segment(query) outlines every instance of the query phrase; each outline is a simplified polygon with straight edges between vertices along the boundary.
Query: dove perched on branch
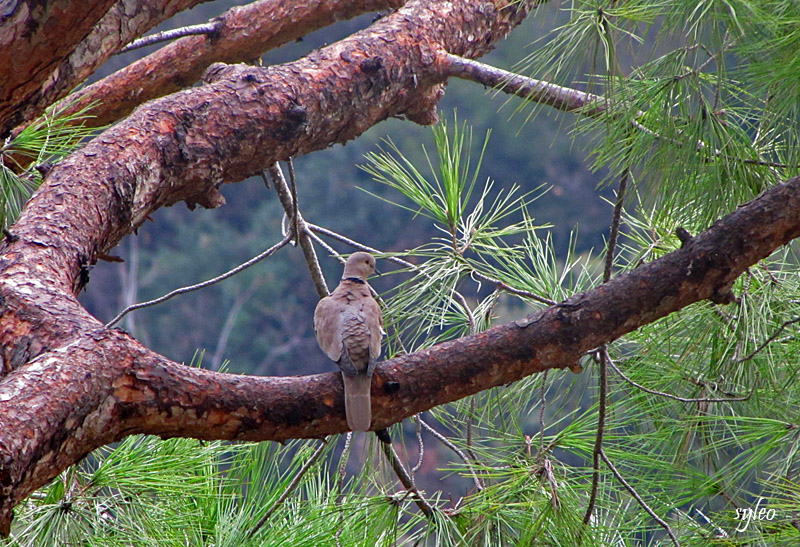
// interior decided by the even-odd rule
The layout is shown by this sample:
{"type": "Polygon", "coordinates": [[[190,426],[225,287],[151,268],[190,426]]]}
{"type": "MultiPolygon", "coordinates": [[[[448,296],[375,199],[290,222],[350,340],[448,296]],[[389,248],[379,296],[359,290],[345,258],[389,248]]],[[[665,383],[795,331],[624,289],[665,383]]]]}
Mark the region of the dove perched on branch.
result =
{"type": "Polygon", "coordinates": [[[324,353],[341,368],[345,394],[345,408],[348,425],[353,431],[367,431],[371,423],[370,387],[373,370],[380,353],[383,321],[381,311],[371,294],[366,278],[376,271],[374,256],[364,252],[357,252],[350,256],[345,265],[341,281],[331,295],[320,300],[314,313],[314,329],[318,343],[324,353]]]}

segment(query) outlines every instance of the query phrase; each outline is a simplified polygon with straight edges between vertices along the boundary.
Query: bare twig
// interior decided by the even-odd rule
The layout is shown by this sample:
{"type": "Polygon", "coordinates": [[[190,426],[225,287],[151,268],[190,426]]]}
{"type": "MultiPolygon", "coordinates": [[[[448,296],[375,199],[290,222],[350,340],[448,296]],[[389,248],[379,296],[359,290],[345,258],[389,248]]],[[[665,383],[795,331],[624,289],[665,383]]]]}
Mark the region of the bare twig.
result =
{"type": "MultiPolygon", "coordinates": [[[[345,443],[340,456],[340,461],[337,470],[337,479],[340,492],[346,472],[347,460],[348,462],[351,447],[351,443],[353,435],[352,431],[346,433],[345,438],[345,443]]],[[[337,502],[340,501],[341,495],[337,502]]]]}
{"type": "Polygon", "coordinates": [[[599,460],[601,456],[604,437],[605,424],[607,408],[607,369],[605,359],[607,352],[602,351],[599,368],[600,375],[599,382],[598,409],[598,422],[596,436],[593,453],[592,482],[589,500],[583,521],[584,525],[588,525],[591,519],[595,505],[599,483],[599,460]]]}
{"type": "MultiPolygon", "coordinates": [[[[472,429],[476,405],[475,396],[470,397],[470,410],[466,425],[466,443],[467,453],[471,460],[478,464],[479,461],[472,447],[472,429]]],[[[483,484],[482,479],[480,484],[483,484]]]]}
{"type": "MultiPolygon", "coordinates": [[[[473,434],[473,426],[475,414],[476,404],[475,396],[472,396],[469,403],[470,407],[468,416],[466,422],[466,445],[467,453],[472,460],[477,463],[478,459],[472,448],[473,434]]],[[[466,314],[467,314],[470,334],[475,334],[477,327],[473,314],[466,300],[458,291],[455,292],[459,297],[466,314]]]]}
{"type": "Polygon", "coordinates": [[[116,52],[117,55],[148,46],[163,42],[172,40],[186,36],[195,35],[212,35],[218,31],[219,27],[218,23],[213,22],[209,23],[199,24],[164,31],[136,39],[132,42],[116,52]]]}
{"type": "Polygon", "coordinates": [[[558,493],[558,485],[552,463],[551,458],[544,458],[542,462],[541,472],[544,476],[548,483],[550,490],[551,497],[550,498],[551,505],[556,512],[562,507],[558,493]]]}
{"type": "Polygon", "coordinates": [[[447,57],[450,64],[448,68],[448,75],[480,83],[488,87],[495,88],[505,93],[515,95],[527,100],[548,105],[560,110],[570,112],[578,112],[586,116],[595,117],[606,112],[609,104],[604,97],[585,92],[530,78],[475,61],[454,55],[448,53],[447,57]]]}
{"type": "MultiPolygon", "coordinates": [[[[381,251],[363,244],[331,230],[311,223],[307,223],[309,230],[315,233],[324,235],[339,241],[357,249],[363,251],[376,254],[381,254],[381,251]]],[[[404,260],[394,257],[387,257],[387,260],[391,261],[406,267],[414,268],[414,265],[404,260]]]]}
{"type": "Polygon", "coordinates": [[[658,524],[664,528],[675,546],[679,547],[678,541],[671,529],[668,523],[659,517],[639,495],[636,491],[624,478],[609,459],[602,448],[600,450],[600,456],[618,480],[629,492],[644,509],[658,524]]]}
{"type": "MultiPolygon", "coordinates": [[[[449,54],[447,56],[449,63],[447,70],[448,75],[476,82],[529,101],[548,105],[559,110],[576,113],[589,117],[598,117],[609,112],[614,105],[605,97],[531,78],[497,68],[477,61],[449,54]]],[[[631,127],[661,140],[665,140],[677,146],[683,146],[682,142],[664,137],[640,123],[637,118],[643,117],[645,112],[637,111],[629,114],[631,127]]],[[[786,164],[761,160],[741,158],[729,158],[742,163],[777,168],[788,168],[793,167],[786,164]]],[[[696,150],[702,150],[709,146],[698,140],[695,144],[696,150]]],[[[713,149],[713,156],[718,157],[727,157],[721,150],[713,149]]]]}
{"type": "MultiPolygon", "coordinates": [[[[301,232],[306,231],[300,229],[300,223],[302,220],[298,208],[298,203],[296,183],[295,172],[293,162],[290,156],[287,162],[289,170],[289,176],[290,188],[292,199],[292,214],[291,216],[294,222],[294,228],[296,237],[301,238],[301,232]]],[[[281,176],[282,176],[282,172],[280,171],[279,164],[275,164],[281,176]]]]}
{"type": "MultiPolygon", "coordinates": [[[[607,372],[608,354],[604,343],[600,348],[601,353],[599,367],[598,422],[595,443],[593,451],[593,470],[590,497],[583,521],[585,525],[589,524],[595,506],[599,480],[599,461],[603,443],[607,404],[607,397],[608,383],[607,372]]],[[[622,171],[614,209],[606,251],[603,281],[605,283],[611,279],[615,253],[627,185],[630,177],[630,169],[626,167],[622,171]]]]}
{"type": "Polygon", "coordinates": [[[539,419],[540,430],[539,435],[540,439],[539,448],[539,453],[538,457],[540,461],[540,464],[543,463],[545,457],[544,444],[545,416],[546,406],[546,384],[549,370],[545,370],[542,377],[541,395],[540,396],[541,403],[539,419]]]}
{"type": "Polygon", "coordinates": [[[435,510],[425,498],[421,494],[415,486],[411,477],[408,473],[400,460],[398,455],[391,441],[387,442],[379,436],[384,454],[392,467],[401,483],[407,492],[413,494],[415,502],[425,516],[429,519],[431,519],[435,510]]]}
{"type": "Polygon", "coordinates": [[[342,255],[318,236],[315,231],[310,227],[314,225],[309,225],[309,233],[311,238],[318,244],[325,249],[327,253],[331,256],[335,257],[341,264],[345,264],[346,261],[342,255]]]}
{"type": "Polygon", "coordinates": [[[467,318],[467,323],[471,334],[475,334],[477,326],[472,309],[470,307],[468,302],[464,296],[458,291],[453,290],[453,293],[461,306],[467,318]]]}
{"type": "Polygon", "coordinates": [[[424,456],[424,445],[422,437],[422,428],[420,416],[419,414],[415,416],[415,431],[419,448],[418,460],[416,464],[411,471],[412,477],[417,472],[418,472],[422,465],[424,456]]]}
{"type": "Polygon", "coordinates": [[[422,421],[421,416],[418,419],[420,424],[435,437],[439,440],[459,456],[465,463],[469,469],[476,487],[479,491],[484,489],[485,486],[475,470],[469,457],[448,439],[423,420],[422,421]]]}
{"type": "Polygon", "coordinates": [[[270,256],[291,241],[291,236],[286,236],[283,240],[260,254],[221,275],[200,283],[188,286],[182,287],[155,299],[141,303],[131,305],[127,307],[104,326],[108,328],[112,326],[129,313],[135,310],[156,305],[161,303],[175,296],[204,288],[222,281],[237,274],[247,268],[270,256]]]}
{"type": "Polygon", "coordinates": [[[734,363],[739,363],[750,360],[757,354],[762,351],[765,347],[776,339],[784,329],[793,324],[800,322],[800,316],[791,320],[786,321],[766,340],[760,345],[752,352],[745,357],[734,360],[734,363]]]}
{"type": "Polygon", "coordinates": [[[322,454],[327,444],[328,436],[321,442],[309,459],[306,461],[280,496],[260,519],[247,535],[248,539],[253,537],[255,534],[297,487],[302,479],[308,471],[316,462],[322,454]]]}
{"type": "Polygon", "coordinates": [[[611,279],[614,260],[614,255],[618,238],[625,195],[631,174],[630,168],[624,168],[620,177],[620,181],[615,204],[612,216],[612,221],[606,253],[603,280],[605,283],[611,279]]]}
{"type": "Polygon", "coordinates": [[[329,292],[311,240],[308,234],[307,226],[298,208],[295,184],[293,174],[293,167],[290,168],[292,182],[290,187],[285,178],[278,162],[269,168],[269,173],[284,209],[293,227],[294,237],[299,243],[305,257],[311,277],[320,298],[327,296],[329,292]]]}
{"type": "Polygon", "coordinates": [[[342,451],[336,477],[336,489],[338,492],[335,503],[338,509],[338,523],[335,535],[336,546],[340,547],[340,537],[344,528],[344,512],[341,507],[341,503],[343,498],[342,488],[346,471],[346,467],[350,452],[353,432],[347,432],[345,439],[345,444],[342,451]]]}
{"type": "Polygon", "coordinates": [[[524,298],[528,298],[547,305],[555,305],[557,302],[553,300],[540,296],[530,291],[514,288],[502,281],[473,270],[471,275],[481,281],[488,283],[493,284],[498,288],[504,291],[524,298]]]}
{"type": "MultiPolygon", "coordinates": [[[[557,302],[540,296],[532,292],[512,287],[501,281],[476,271],[472,270],[470,273],[471,276],[481,281],[492,284],[505,291],[518,296],[531,299],[549,305],[553,305],[557,302]]],[[[374,253],[381,253],[379,251],[326,228],[309,223],[307,223],[308,228],[313,232],[326,236],[361,250],[374,253]]],[[[394,263],[413,271],[417,271],[417,267],[412,263],[397,257],[389,256],[384,259],[394,263]]]]}
{"type": "Polygon", "coordinates": [[[605,348],[602,350],[606,352],[606,361],[623,380],[636,388],[651,394],[660,396],[683,402],[693,402],[712,403],[723,402],[744,401],[750,399],[755,389],[755,382],[750,393],[746,396],[741,396],[726,398],[686,398],[648,388],[634,381],[624,374],[617,366],[608,354],[605,348]]]}

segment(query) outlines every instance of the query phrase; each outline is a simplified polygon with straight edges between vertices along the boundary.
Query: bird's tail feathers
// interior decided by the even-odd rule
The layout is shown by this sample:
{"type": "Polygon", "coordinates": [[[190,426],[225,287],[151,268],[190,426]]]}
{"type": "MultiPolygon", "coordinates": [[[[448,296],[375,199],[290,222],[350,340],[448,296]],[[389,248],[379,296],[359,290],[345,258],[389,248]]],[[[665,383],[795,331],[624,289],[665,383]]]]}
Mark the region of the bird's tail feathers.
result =
{"type": "Polygon", "coordinates": [[[350,375],[343,373],[343,377],[345,396],[345,408],[348,425],[354,431],[365,431],[369,430],[371,423],[371,399],[370,395],[371,379],[371,375],[364,374],[350,375]]]}

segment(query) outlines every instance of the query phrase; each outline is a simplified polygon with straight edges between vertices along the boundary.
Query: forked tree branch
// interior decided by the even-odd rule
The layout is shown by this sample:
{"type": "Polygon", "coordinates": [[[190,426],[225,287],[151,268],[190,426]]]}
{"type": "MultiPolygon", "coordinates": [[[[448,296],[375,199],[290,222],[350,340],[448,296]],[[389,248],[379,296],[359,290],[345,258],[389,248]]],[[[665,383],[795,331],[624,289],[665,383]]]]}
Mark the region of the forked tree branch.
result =
{"type": "Polygon", "coordinates": [[[209,0],[150,0],[146,2],[134,2],[119,0],[94,0],[62,1],[49,0],[35,3],[36,9],[28,9],[30,2],[15,2],[9,11],[3,10],[3,23],[0,29],[0,73],[4,76],[0,81],[0,137],[4,137],[16,126],[28,124],[44,112],[45,108],[66,95],[95,71],[120,48],[146,31],[179,12],[209,0]]]}
{"type": "MultiPolygon", "coordinates": [[[[362,32],[293,63],[276,67],[213,66],[206,85],[154,101],[107,131],[52,170],[11,231],[15,235],[0,246],[0,532],[9,532],[13,507],[27,495],[97,447],[137,433],[205,439],[270,440],[320,436],[347,431],[339,372],[304,377],[272,378],[232,375],[183,366],[152,352],[123,332],[105,327],[77,303],[76,295],[85,283],[88,267],[162,206],[182,201],[214,208],[224,202],[217,186],[257,173],[277,161],[349,140],[385,118],[402,115],[425,124],[436,120],[435,106],[445,80],[443,52],[476,58],[523,19],[533,4],[466,0],[443,2],[416,0],[362,32]]],[[[372,383],[373,426],[376,430],[428,409],[548,369],[570,367],[588,350],[700,300],[729,301],[731,284],[747,268],[800,234],[800,177],[773,188],[696,237],[684,240],[683,248],[604,285],[518,321],[379,364],[372,383]]]]}
{"type": "MultiPolygon", "coordinates": [[[[221,374],[178,365],[149,350],[124,333],[102,326],[75,299],[87,281],[90,266],[161,207],[184,201],[190,206],[216,207],[225,202],[218,188],[222,183],[243,180],[278,161],[348,141],[388,117],[401,116],[426,125],[437,121],[436,106],[447,77],[439,69],[445,51],[468,57],[482,56],[524,18],[536,2],[414,0],[402,9],[379,20],[368,29],[292,63],[268,68],[215,65],[206,73],[206,84],[149,103],[52,169],[0,248],[0,533],[9,533],[13,507],[33,491],[95,448],[137,432],[204,438],[297,438],[320,427],[344,432],[339,374],[300,378],[256,378],[221,374]]],[[[283,10],[296,4],[280,3],[283,10]]]]}
{"type": "Polygon", "coordinates": [[[313,2],[286,2],[282,0],[260,0],[247,5],[235,7],[209,22],[216,30],[210,34],[183,37],[138,60],[69,97],[70,104],[65,113],[73,113],[94,104],[85,123],[94,126],[102,126],[118,120],[129,114],[135,107],[149,100],[169,94],[190,86],[199,80],[208,66],[215,62],[235,63],[252,61],[269,51],[337,21],[352,18],[365,13],[403,6],[404,0],[328,0],[313,2]]]}

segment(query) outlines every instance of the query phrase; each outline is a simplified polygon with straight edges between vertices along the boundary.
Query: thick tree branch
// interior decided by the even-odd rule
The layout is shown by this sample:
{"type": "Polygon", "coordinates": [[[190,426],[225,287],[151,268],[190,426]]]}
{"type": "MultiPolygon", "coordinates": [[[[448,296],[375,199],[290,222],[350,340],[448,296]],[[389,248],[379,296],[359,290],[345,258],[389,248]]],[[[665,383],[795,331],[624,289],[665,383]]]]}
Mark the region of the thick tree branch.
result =
{"type": "Polygon", "coordinates": [[[154,1],[106,0],[81,1],[18,2],[8,22],[4,21],[0,31],[0,72],[5,76],[0,82],[0,136],[5,137],[16,126],[28,123],[43,113],[45,108],[68,93],[83,81],[125,44],[175,14],[208,0],[158,0],[154,1]]]}
{"type": "Polygon", "coordinates": [[[56,166],[26,207],[0,251],[0,405],[0,532],[8,533],[13,508],[23,497],[98,446],[137,432],[204,438],[299,438],[319,427],[343,432],[341,381],[337,374],[306,378],[252,378],[222,374],[180,366],[146,349],[125,334],[104,327],[81,307],[75,297],[88,280],[88,267],[159,208],[181,201],[213,208],[225,202],[217,187],[223,183],[241,180],[278,161],[352,139],[380,121],[393,116],[405,116],[420,123],[433,123],[445,79],[439,63],[446,50],[462,56],[481,56],[525,17],[533,2],[416,0],[365,30],[293,63],[269,68],[215,65],[207,72],[207,84],[151,102],[56,166]],[[311,403],[298,409],[297,401],[311,403]]]}
{"type": "Polygon", "coordinates": [[[72,113],[96,103],[89,113],[94,117],[85,121],[91,126],[102,126],[116,121],[127,115],[137,106],[149,100],[166,95],[190,86],[199,80],[208,66],[215,62],[233,63],[253,61],[266,52],[340,20],[353,18],[364,13],[403,6],[404,0],[328,0],[317,2],[286,2],[282,0],[261,0],[244,6],[236,7],[210,22],[216,27],[212,35],[184,37],[168,45],[70,96],[68,101],[74,101],[65,112],[72,113]]]}
{"type": "Polygon", "coordinates": [[[525,16],[524,4],[464,2],[416,2],[382,19],[368,29],[292,63],[266,68],[238,65],[213,65],[206,76],[208,84],[156,100],[105,132],[54,168],[22,213],[13,231],[20,238],[7,250],[26,248],[27,263],[39,263],[51,271],[38,273],[64,289],[79,290],[81,269],[94,261],[140,225],[158,208],[183,200],[191,206],[217,207],[225,202],[217,188],[224,182],[240,181],[278,161],[348,141],[385,118],[402,115],[431,124],[436,120],[436,103],[445,77],[440,73],[438,61],[442,52],[450,49],[461,55],[481,55],[525,16]]]}
{"type": "MultiPolygon", "coordinates": [[[[417,0],[356,35],[292,63],[276,67],[216,66],[208,73],[209,84],[154,101],[103,134],[53,169],[12,230],[17,238],[0,246],[0,453],[0,532],[8,533],[13,506],[94,448],[135,433],[215,439],[258,440],[316,437],[347,430],[339,372],[305,377],[269,378],[230,375],[178,365],[145,348],[125,333],[104,327],[81,307],[74,296],[86,282],[86,268],[160,207],[180,201],[212,207],[224,202],[217,186],[259,172],[276,161],[350,140],[386,117],[404,115],[425,123],[435,119],[435,103],[445,78],[443,52],[479,57],[524,17],[531,4],[466,0],[443,2],[417,0]]],[[[735,279],[748,267],[800,234],[800,177],[772,189],[663,258],[527,318],[379,364],[373,381],[374,428],[378,429],[438,405],[548,369],[570,367],[586,351],[695,302],[709,298],[725,302],[735,279]]]]}
{"type": "MultiPolygon", "coordinates": [[[[238,376],[178,365],[146,349],[123,333],[105,329],[94,320],[95,331],[85,326],[69,345],[43,354],[10,374],[0,385],[0,508],[6,532],[11,508],[26,495],[96,447],[138,433],[206,439],[271,440],[322,436],[347,431],[340,374],[336,373],[286,378],[238,376]]],[[[428,409],[548,369],[570,367],[586,351],[698,301],[729,292],[730,285],[744,270],[800,234],[800,176],[768,191],[685,244],[683,248],[594,289],[521,320],[378,364],[373,383],[373,428],[379,429],[428,409]]]]}
{"type": "Polygon", "coordinates": [[[24,119],[21,110],[58,66],[90,32],[93,27],[108,10],[115,0],[97,0],[93,1],[71,0],[62,2],[48,1],[43,2],[23,1],[4,6],[0,18],[0,74],[4,74],[0,81],[0,138],[5,138],[11,128],[24,119]]]}

